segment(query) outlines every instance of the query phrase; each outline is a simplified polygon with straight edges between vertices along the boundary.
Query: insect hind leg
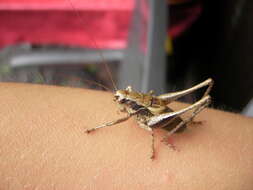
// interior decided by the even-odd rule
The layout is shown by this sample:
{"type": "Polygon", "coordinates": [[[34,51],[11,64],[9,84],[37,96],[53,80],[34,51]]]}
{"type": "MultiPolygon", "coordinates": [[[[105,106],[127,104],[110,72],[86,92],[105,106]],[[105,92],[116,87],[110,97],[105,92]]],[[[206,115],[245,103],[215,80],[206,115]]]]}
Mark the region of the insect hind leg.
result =
{"type": "Polygon", "coordinates": [[[214,84],[213,78],[212,80],[211,78],[206,80],[208,82],[206,82],[208,86],[208,87],[205,92],[202,98],[208,95],[210,92],[214,84]]]}
{"type": "Polygon", "coordinates": [[[182,127],[186,124],[193,121],[194,117],[205,108],[210,104],[211,100],[209,96],[206,97],[208,98],[205,97],[200,100],[204,100],[203,99],[205,100],[200,104],[196,104],[196,106],[193,106],[193,110],[194,110],[190,116],[189,116],[185,119],[180,122],[177,126],[167,133],[166,138],[165,136],[163,141],[165,141],[165,143],[172,134],[173,134],[182,127]]]}
{"type": "Polygon", "coordinates": [[[151,127],[155,125],[160,123],[161,122],[167,120],[165,119],[170,119],[176,117],[177,117],[191,110],[194,110],[199,107],[205,104],[209,104],[211,100],[210,96],[206,96],[201,99],[193,104],[187,107],[177,111],[169,112],[155,116],[151,117],[148,121],[147,124],[150,128],[151,127]]]}
{"type": "Polygon", "coordinates": [[[165,100],[169,101],[167,102],[169,103],[175,100],[179,99],[179,98],[191,93],[201,88],[208,86],[208,87],[205,92],[202,98],[208,95],[210,92],[212,88],[214,83],[212,79],[210,78],[206,80],[188,89],[176,92],[169,93],[158,96],[158,98],[165,100]]]}

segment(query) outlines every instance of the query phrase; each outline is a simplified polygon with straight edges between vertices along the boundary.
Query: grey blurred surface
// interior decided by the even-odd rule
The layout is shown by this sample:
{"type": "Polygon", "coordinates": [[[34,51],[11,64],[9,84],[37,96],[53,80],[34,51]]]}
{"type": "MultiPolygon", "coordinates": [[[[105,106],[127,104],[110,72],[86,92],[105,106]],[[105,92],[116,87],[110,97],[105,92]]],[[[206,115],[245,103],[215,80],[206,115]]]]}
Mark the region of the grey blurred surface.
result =
{"type": "Polygon", "coordinates": [[[96,83],[100,83],[111,88],[112,84],[106,78],[109,76],[104,75],[104,65],[101,64],[101,58],[99,53],[103,53],[104,57],[113,73],[115,73],[117,68],[117,62],[123,59],[123,51],[105,50],[98,52],[95,50],[81,48],[54,46],[44,46],[34,47],[28,44],[21,44],[23,45],[10,46],[0,51],[0,81],[9,82],[22,82],[47,84],[82,87],[85,88],[90,88],[101,89],[100,85],[95,85],[96,83]]]}
{"type": "Polygon", "coordinates": [[[147,92],[152,89],[156,92],[156,94],[164,93],[166,89],[166,73],[165,46],[167,23],[167,10],[166,1],[148,0],[143,1],[136,1],[136,6],[133,17],[132,25],[130,29],[129,40],[129,45],[126,52],[123,62],[120,66],[119,75],[119,88],[124,88],[130,84],[134,89],[138,89],[143,92],[147,92]],[[144,7],[149,7],[147,14],[142,11],[146,8],[144,7]]]}
{"type": "MultiPolygon", "coordinates": [[[[3,81],[13,81],[42,83],[51,84],[59,79],[53,75],[59,71],[63,72],[62,75],[68,70],[73,73],[75,67],[84,68],[83,65],[95,65],[96,69],[104,72],[104,80],[107,76],[107,82],[102,83],[111,87],[110,74],[106,72],[105,67],[103,63],[106,62],[112,70],[113,77],[116,81],[118,88],[125,88],[131,84],[136,90],[146,92],[152,89],[159,93],[165,92],[166,81],[165,77],[166,73],[165,52],[166,27],[167,27],[166,1],[146,0],[136,0],[136,4],[128,41],[128,46],[126,50],[103,50],[74,47],[66,47],[54,45],[42,46],[37,45],[25,44],[7,47],[0,52],[1,71],[0,78],[3,81]],[[118,75],[115,73],[119,65],[119,71],[118,75]],[[10,77],[6,76],[9,72],[10,77]],[[53,69],[51,72],[49,68],[53,69]]],[[[97,82],[101,82],[100,78],[92,77],[88,77],[89,80],[94,80],[97,82]]],[[[78,77],[80,72],[76,69],[76,76],[78,77]]],[[[80,77],[87,77],[88,74],[80,77]]]]}

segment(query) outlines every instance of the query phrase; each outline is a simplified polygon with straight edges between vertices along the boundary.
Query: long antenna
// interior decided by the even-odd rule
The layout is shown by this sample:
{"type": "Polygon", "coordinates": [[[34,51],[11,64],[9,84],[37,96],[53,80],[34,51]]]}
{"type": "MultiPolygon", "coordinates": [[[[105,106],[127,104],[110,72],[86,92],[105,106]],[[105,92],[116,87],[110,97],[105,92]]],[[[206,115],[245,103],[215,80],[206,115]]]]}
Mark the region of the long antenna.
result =
{"type": "MultiPolygon", "coordinates": [[[[110,92],[112,91],[110,88],[105,85],[102,84],[96,81],[87,79],[81,79],[77,77],[73,76],[68,77],[69,79],[80,80],[87,82],[91,84],[97,85],[98,86],[110,92]]],[[[66,76],[62,74],[57,74],[56,76],[62,77],[60,76],[66,76]]]]}
{"type": "MultiPolygon", "coordinates": [[[[117,91],[117,88],[112,76],[112,74],[109,68],[101,51],[98,47],[98,46],[93,36],[91,36],[92,41],[97,49],[98,49],[98,52],[102,59],[102,63],[104,64],[106,71],[113,85],[115,91],[117,91]]],[[[84,20],[80,13],[73,4],[71,0],[67,0],[68,2],[71,6],[77,16],[77,18],[78,16],[80,21],[83,25],[84,27],[85,23],[84,20]]]]}

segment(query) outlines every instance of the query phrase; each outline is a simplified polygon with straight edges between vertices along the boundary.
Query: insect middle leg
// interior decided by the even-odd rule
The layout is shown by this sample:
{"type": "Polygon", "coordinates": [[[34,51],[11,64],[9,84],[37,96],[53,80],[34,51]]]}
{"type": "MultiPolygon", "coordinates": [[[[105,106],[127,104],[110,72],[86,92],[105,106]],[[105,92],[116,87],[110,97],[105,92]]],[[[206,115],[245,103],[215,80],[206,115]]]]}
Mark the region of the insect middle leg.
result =
{"type": "Polygon", "coordinates": [[[152,128],[150,128],[152,137],[152,150],[151,157],[150,157],[153,161],[155,157],[155,148],[154,145],[155,147],[154,142],[155,144],[154,140],[155,140],[154,136],[154,132],[152,128]]]}

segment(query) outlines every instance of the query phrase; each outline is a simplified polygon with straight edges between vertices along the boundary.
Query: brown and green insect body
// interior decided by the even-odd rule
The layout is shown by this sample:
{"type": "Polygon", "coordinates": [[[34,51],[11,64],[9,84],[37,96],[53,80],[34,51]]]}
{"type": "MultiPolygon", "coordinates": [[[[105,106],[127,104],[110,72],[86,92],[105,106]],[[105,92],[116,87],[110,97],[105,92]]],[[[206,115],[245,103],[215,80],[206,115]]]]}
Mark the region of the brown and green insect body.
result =
{"type": "Polygon", "coordinates": [[[155,154],[154,145],[154,134],[153,130],[156,128],[160,128],[168,130],[167,138],[173,134],[177,132],[181,132],[186,128],[186,124],[192,121],[195,116],[210,104],[211,100],[209,93],[213,85],[213,79],[207,79],[207,80],[186,90],[164,94],[157,96],[154,95],[152,90],[148,93],[143,93],[135,91],[129,86],[124,90],[117,90],[114,96],[114,101],[119,105],[120,111],[127,113],[127,116],[119,119],[115,121],[109,122],[91,129],[86,130],[87,134],[98,129],[117,124],[127,120],[128,119],[133,116],[135,117],[139,126],[144,129],[151,132],[152,138],[152,154],[151,158],[153,159],[155,154]],[[201,99],[189,106],[180,110],[176,111],[173,110],[168,107],[168,104],[177,99],[193,92],[206,86],[208,87],[201,99]],[[183,119],[181,115],[187,112],[192,112],[187,118],[183,119]]]}
{"type": "MultiPolygon", "coordinates": [[[[150,128],[160,128],[163,124],[163,128],[167,130],[170,130],[177,126],[182,120],[180,117],[176,117],[170,118],[158,124],[152,125],[148,125],[148,121],[153,117],[162,114],[174,111],[167,106],[170,102],[171,101],[160,99],[156,96],[153,95],[153,91],[150,91],[150,92],[146,94],[135,91],[129,86],[124,90],[117,90],[114,96],[114,101],[118,102],[119,108],[120,110],[129,114],[133,114],[135,116],[138,123],[140,127],[150,131],[150,128]]],[[[176,132],[180,132],[184,130],[186,126],[186,124],[184,127],[176,131],[176,132]]]]}

